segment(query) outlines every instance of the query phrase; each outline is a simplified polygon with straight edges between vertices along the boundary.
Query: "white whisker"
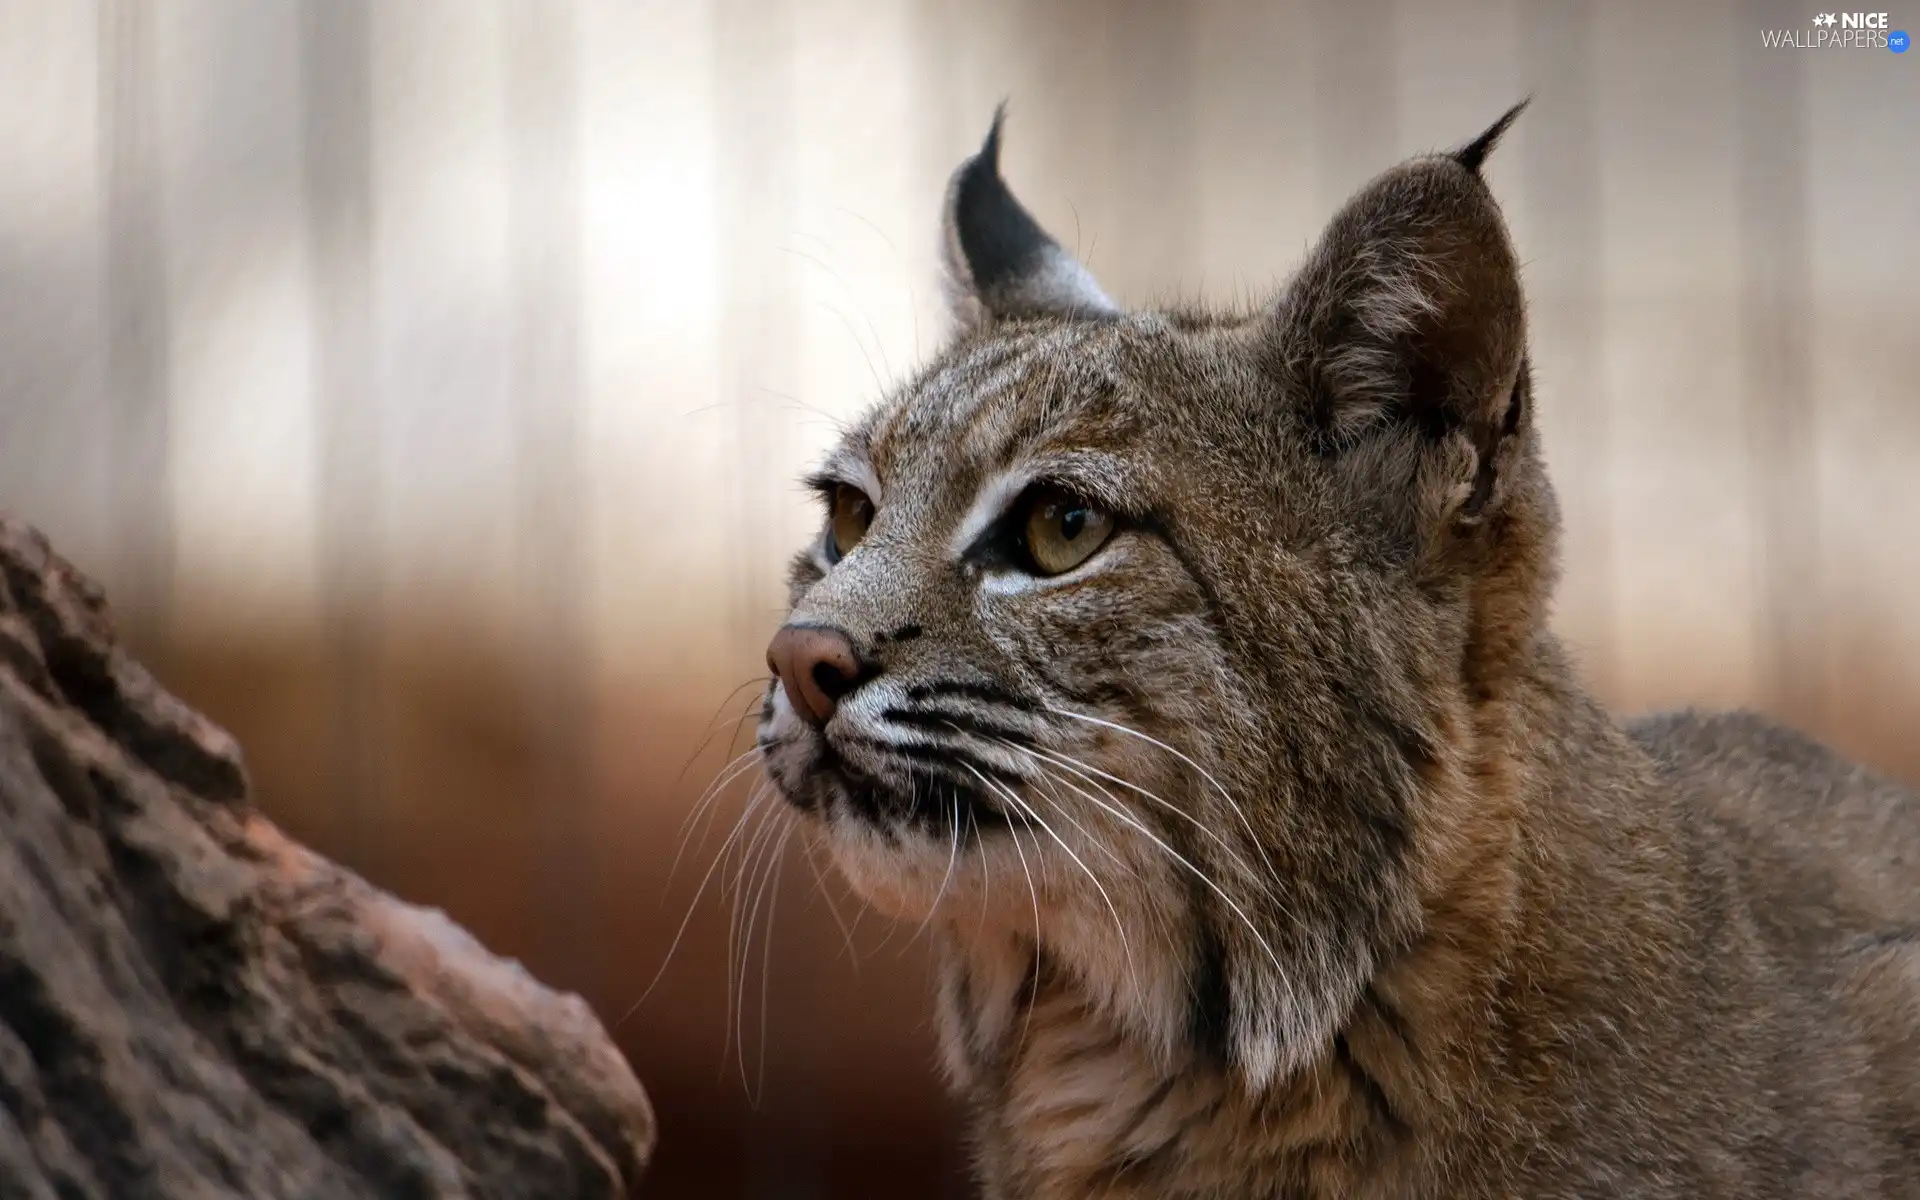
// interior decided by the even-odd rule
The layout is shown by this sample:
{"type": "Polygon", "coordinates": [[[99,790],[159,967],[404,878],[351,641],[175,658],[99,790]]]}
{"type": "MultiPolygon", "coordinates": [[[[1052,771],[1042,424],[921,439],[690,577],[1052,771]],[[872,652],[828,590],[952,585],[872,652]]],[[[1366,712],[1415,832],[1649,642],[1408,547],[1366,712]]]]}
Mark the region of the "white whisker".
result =
{"type": "Polygon", "coordinates": [[[832,898],[832,891],[816,857],[817,843],[807,838],[804,854],[817,884],[816,895],[822,899],[840,932],[848,959],[858,971],[858,960],[851,929],[832,898]]]}
{"type": "Polygon", "coordinates": [[[1261,931],[1241,907],[1208,875],[1176,851],[1135,817],[1103,801],[1064,779],[1061,782],[1149,839],[1179,865],[1188,870],[1232,910],[1254,936],[1284,980],[1286,976],[1277,955],[1261,931]]]}
{"type": "MultiPolygon", "coordinates": [[[[1035,781],[1047,789],[1057,815],[1073,826],[1084,838],[1109,859],[1130,878],[1138,879],[1138,874],[1132,865],[1103,843],[1081,824],[1061,802],[1058,793],[1052,790],[1053,777],[1047,774],[1043,766],[1035,781]]],[[[1013,743],[1002,741],[1003,745],[1017,752],[1031,754],[1013,743]]]]}
{"type": "Polygon", "coordinates": [[[981,846],[983,851],[979,856],[982,879],[979,927],[976,932],[976,938],[984,933],[986,921],[991,911],[991,873],[990,869],[991,855],[984,853],[984,839],[981,835],[977,817],[977,810],[969,810],[968,819],[972,826],[976,845],[981,846]]]}
{"type": "Polygon", "coordinates": [[[703,811],[714,805],[729,786],[740,778],[752,772],[758,764],[759,749],[757,746],[731,760],[716,773],[715,781],[706,788],[683,820],[676,838],[676,850],[667,878],[670,885],[689,844],[693,825],[703,811]]]}
{"type": "Polygon", "coordinates": [[[785,835],[791,831],[792,826],[771,818],[763,824],[763,829],[772,830],[780,826],[780,836],[776,837],[769,833],[761,842],[762,852],[759,858],[758,878],[751,888],[751,899],[746,903],[744,927],[741,932],[737,1003],[730,1004],[733,1035],[743,1088],[752,1103],[753,1089],[746,1076],[744,1035],[745,1021],[744,1013],[751,959],[751,939],[757,921],[761,902],[769,897],[769,886],[777,877],[780,851],[785,847],[785,835]]]}
{"type": "Polygon", "coordinates": [[[1112,915],[1128,966],[1128,973],[1136,992],[1139,988],[1137,969],[1125,931],[1125,926],[1108,892],[1098,878],[1071,847],[1039,814],[1033,805],[1024,801],[1009,788],[990,779],[968,765],[968,770],[986,786],[998,792],[1044,830],[1074,862],[1093,884],[1112,915]]]}
{"type": "MultiPolygon", "coordinates": [[[[732,689],[721,702],[698,743],[674,781],[676,789],[684,779],[686,773],[719,732],[714,723],[725,709],[742,690],[758,686],[765,686],[771,682],[770,677],[761,676],[743,682],[732,689]]],[[[755,715],[754,709],[764,703],[764,699],[750,700],[748,706],[733,723],[734,734],[729,738],[729,746],[733,737],[737,736],[740,725],[755,715]]]]}
{"type": "Polygon", "coordinates": [[[733,844],[754,810],[769,792],[769,785],[763,783],[750,794],[740,816],[701,880],[663,960],[661,965],[640,998],[636,1000],[615,1024],[616,1029],[644,1004],[664,976],[690,924],[708,885],[725,859],[728,848],[733,844]]]}
{"type": "Polygon", "coordinates": [[[922,936],[936,914],[950,884],[958,860],[960,820],[961,812],[959,796],[953,795],[953,822],[950,837],[950,856],[942,882],[921,924],[908,944],[922,936]]]}
{"type": "MultiPolygon", "coordinates": [[[[763,858],[763,853],[773,842],[778,823],[771,815],[745,843],[735,875],[734,893],[730,917],[727,953],[727,1024],[730,1038],[743,1019],[746,979],[750,950],[747,939],[751,932],[751,903],[757,904],[757,885],[750,885],[748,879],[763,858]]],[[[744,1085],[744,1045],[742,1041],[738,1046],[744,1085]]]]}
{"type": "Polygon", "coordinates": [[[1122,724],[1048,705],[1046,711],[1108,729],[1144,741],[1173,755],[1196,771],[1226,802],[1239,819],[1250,836],[1258,843],[1258,836],[1242,808],[1219,782],[1196,761],[1171,745],[1122,724]]]}
{"type": "MultiPolygon", "coordinates": [[[[1187,821],[1211,839],[1233,858],[1233,865],[1254,878],[1263,880],[1259,872],[1253,870],[1240,853],[1215,830],[1190,813],[1169,801],[1127,780],[1104,771],[1070,755],[1044,749],[1013,746],[1011,747],[1067,769],[1093,786],[1098,786],[1090,776],[1094,776],[1127,789],[1157,804],[1187,821]]],[[[1117,803],[1117,799],[1102,788],[1102,792],[1117,803]]]]}
{"type": "Polygon", "coordinates": [[[756,1109],[765,1092],[766,1049],[768,1042],[768,1027],[770,971],[775,921],[781,877],[785,860],[785,850],[796,826],[789,822],[774,851],[772,877],[770,882],[767,921],[763,936],[760,1036],[755,1086],[749,1101],[756,1109]]]}
{"type": "MultiPolygon", "coordinates": [[[[1021,843],[1017,826],[1009,824],[1008,831],[1028,882],[1033,907],[1034,931],[1033,951],[1037,960],[1041,947],[1041,925],[1036,886],[1021,843]]],[[[1030,997],[1024,1014],[1022,1035],[1019,1044],[1024,1045],[1030,1033],[1035,997],[1030,997]]]]}

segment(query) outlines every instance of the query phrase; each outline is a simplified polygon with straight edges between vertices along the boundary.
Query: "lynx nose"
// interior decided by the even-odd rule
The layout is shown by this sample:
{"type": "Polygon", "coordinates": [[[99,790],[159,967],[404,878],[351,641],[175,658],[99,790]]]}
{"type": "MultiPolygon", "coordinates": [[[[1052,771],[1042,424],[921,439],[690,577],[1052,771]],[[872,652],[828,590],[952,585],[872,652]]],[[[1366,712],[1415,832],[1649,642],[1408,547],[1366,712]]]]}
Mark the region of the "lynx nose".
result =
{"type": "Polygon", "coordinates": [[[778,631],[768,646],[767,661],[770,669],[778,677],[794,711],[816,727],[824,725],[832,715],[838,700],[857,688],[870,673],[846,633],[832,627],[811,625],[787,625],[778,631]]]}

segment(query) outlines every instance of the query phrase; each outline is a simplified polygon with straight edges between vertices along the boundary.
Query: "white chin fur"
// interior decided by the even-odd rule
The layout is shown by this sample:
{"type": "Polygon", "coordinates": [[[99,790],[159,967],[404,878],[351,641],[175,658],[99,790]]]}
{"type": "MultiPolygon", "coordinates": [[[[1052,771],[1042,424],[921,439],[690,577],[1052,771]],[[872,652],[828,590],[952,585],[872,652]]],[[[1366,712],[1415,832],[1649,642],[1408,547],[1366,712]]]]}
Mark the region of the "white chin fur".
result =
{"type": "MultiPolygon", "coordinates": [[[[1078,867],[1044,848],[1028,847],[1022,860],[1007,841],[959,847],[924,835],[892,842],[855,817],[830,818],[826,834],[831,859],[852,890],[875,910],[895,920],[919,922],[946,916],[977,950],[1010,937],[1027,946],[1040,940],[1058,964],[1082,979],[1093,1006],[1135,1037],[1159,1060],[1170,1061],[1184,1033],[1187,1018],[1184,944],[1174,931],[1181,919],[1168,919],[1176,892],[1168,892],[1164,870],[1149,886],[1162,892],[1157,912],[1127,902],[1145,898],[1109,889],[1114,907],[1086,885],[1078,867]]],[[[1144,864],[1141,874],[1152,874],[1158,864],[1144,864]]],[[[1245,1048],[1261,1055],[1264,1047],[1250,1043],[1245,1048]]]]}
{"type": "Polygon", "coordinates": [[[832,861],[852,890],[879,912],[897,919],[922,920],[957,897],[972,866],[970,849],[911,834],[892,842],[863,820],[837,813],[826,821],[826,844],[832,861]]]}

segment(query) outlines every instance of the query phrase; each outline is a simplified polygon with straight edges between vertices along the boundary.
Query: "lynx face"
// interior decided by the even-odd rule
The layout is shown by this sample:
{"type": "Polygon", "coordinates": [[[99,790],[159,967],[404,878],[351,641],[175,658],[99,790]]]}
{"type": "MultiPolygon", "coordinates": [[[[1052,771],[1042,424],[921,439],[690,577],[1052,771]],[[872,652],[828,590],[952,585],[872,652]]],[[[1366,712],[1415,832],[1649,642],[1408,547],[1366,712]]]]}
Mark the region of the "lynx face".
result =
{"type": "Polygon", "coordinates": [[[995,940],[1072,979],[1104,1014],[1162,1053],[1211,1055],[1257,1086],[1298,1065],[1333,1033],[1376,962],[1418,932],[1423,895],[1464,835],[1457,806],[1467,703],[1497,688],[1498,640],[1533,637],[1548,584],[1553,512],[1534,449],[1515,256],[1477,166],[1512,115],[1468,148],[1391,171],[1352,200],[1281,297],[1248,314],[1122,313],[1015,202],[997,173],[998,129],[954,177],[946,223],[963,334],[930,368],[861,421],[818,469],[822,532],[792,563],[789,622],[774,639],[759,742],[772,779],[816,825],[839,868],[869,902],[899,917],[936,922],[980,952],[995,940]]]}

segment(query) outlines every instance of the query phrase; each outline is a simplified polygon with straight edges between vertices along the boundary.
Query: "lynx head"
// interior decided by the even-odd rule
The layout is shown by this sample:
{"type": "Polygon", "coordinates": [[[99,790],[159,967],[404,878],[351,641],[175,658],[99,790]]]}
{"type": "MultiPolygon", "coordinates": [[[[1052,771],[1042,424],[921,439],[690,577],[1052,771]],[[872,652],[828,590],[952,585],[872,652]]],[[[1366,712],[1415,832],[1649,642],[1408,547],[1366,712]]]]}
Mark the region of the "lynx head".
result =
{"type": "Polygon", "coordinates": [[[1164,1052],[1210,1055],[1256,1089],[1318,1054],[1379,962],[1419,932],[1434,882],[1461,841],[1475,708],[1496,701],[1544,624],[1557,519],[1534,437],[1517,258],[1479,166],[1518,108],[1460,151],[1409,161],[1372,181],[1340,210],[1303,266],[1272,301],[1247,313],[1123,312],[1008,192],[997,167],[1000,123],[952,179],[944,222],[960,334],[934,363],[854,426],[812,477],[825,511],[821,534],[792,562],[789,622],[774,636],[759,745],[782,795],[809,818],[855,890],[893,915],[931,921],[974,950],[997,938],[1077,983],[1101,1011],[1164,1052]]]}

